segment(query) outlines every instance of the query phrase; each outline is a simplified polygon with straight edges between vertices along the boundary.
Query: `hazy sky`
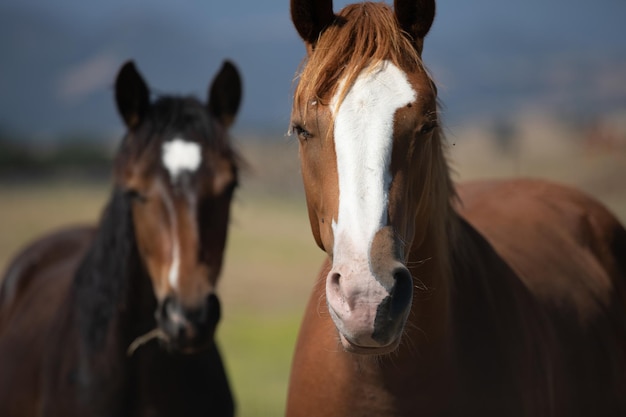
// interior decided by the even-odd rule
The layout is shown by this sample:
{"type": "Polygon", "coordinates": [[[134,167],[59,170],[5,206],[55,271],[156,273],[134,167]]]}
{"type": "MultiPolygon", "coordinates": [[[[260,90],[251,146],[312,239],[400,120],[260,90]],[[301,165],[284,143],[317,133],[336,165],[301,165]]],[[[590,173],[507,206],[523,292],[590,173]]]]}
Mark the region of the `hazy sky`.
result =
{"type": "MultiPolygon", "coordinates": [[[[0,28],[0,53],[12,59],[0,66],[0,122],[7,120],[20,130],[31,121],[50,119],[50,126],[72,112],[85,111],[75,122],[91,123],[81,100],[100,91],[103,97],[93,119],[118,124],[108,91],[121,61],[133,57],[151,85],[165,91],[190,91],[204,95],[206,83],[224,58],[231,58],[241,65],[245,83],[244,102],[240,123],[253,125],[270,118],[280,125],[288,121],[288,108],[293,75],[305,52],[289,18],[289,0],[117,0],[97,1],[63,0],[1,0],[0,7],[18,9],[40,22],[62,22],[71,38],[61,38],[66,44],[60,46],[39,38],[40,32],[24,27],[23,35],[8,40],[0,28]],[[31,97],[21,97],[31,87],[54,98],[34,109],[31,97]],[[151,43],[142,38],[154,33],[156,42],[151,43]],[[20,107],[25,109],[30,105],[30,121],[20,107]],[[54,104],[67,106],[67,109],[50,109],[54,104]],[[55,61],[56,67],[46,68],[46,63],[55,61]],[[52,110],[64,110],[57,117],[52,110]],[[134,27],[141,28],[139,37],[134,27]],[[65,54],[61,60],[55,54],[65,54]]],[[[599,57],[594,63],[593,56],[609,50],[608,56],[623,55],[626,63],[626,0],[448,0],[438,2],[437,17],[425,45],[425,60],[442,86],[441,94],[451,105],[448,110],[452,116],[470,108],[467,99],[483,91],[481,83],[500,91],[529,75],[523,71],[536,71],[546,77],[560,77],[561,67],[544,67],[528,51],[541,46],[544,50],[590,58],[573,59],[574,71],[582,71],[581,61],[601,66],[599,57]],[[511,57],[511,49],[520,53],[519,65],[511,57]],[[466,101],[455,108],[455,99],[464,95],[466,101]],[[502,78],[495,84],[494,74],[502,78]]],[[[335,1],[336,12],[351,1],[335,1]]],[[[563,87],[571,90],[576,86],[575,81],[563,87]]]]}
{"type": "MultiPolygon", "coordinates": [[[[233,0],[221,1],[199,0],[180,0],[175,2],[166,0],[118,0],[96,1],[64,0],[4,0],[8,3],[18,4],[22,7],[64,17],[68,23],[91,27],[109,19],[121,19],[129,16],[138,17],[147,10],[161,13],[169,19],[187,24],[190,29],[208,31],[228,25],[243,38],[271,33],[279,35],[293,35],[288,9],[289,0],[233,0]]],[[[529,32],[535,29],[578,39],[584,38],[586,30],[602,31],[609,35],[623,33],[626,5],[623,0],[597,0],[593,1],[561,0],[528,0],[524,1],[502,0],[449,0],[438,2],[437,24],[434,28],[435,32],[445,31],[454,34],[462,28],[477,28],[485,25],[485,19],[495,27],[500,25],[529,32]]],[[[333,7],[338,10],[352,1],[336,0],[333,7]]]]}

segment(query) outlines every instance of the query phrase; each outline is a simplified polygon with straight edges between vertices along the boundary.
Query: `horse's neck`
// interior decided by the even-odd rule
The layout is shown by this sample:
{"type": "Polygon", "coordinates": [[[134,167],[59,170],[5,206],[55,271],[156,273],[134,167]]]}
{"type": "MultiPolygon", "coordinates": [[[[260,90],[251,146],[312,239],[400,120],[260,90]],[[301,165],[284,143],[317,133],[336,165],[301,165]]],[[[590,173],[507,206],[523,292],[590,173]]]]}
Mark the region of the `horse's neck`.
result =
{"type": "Polygon", "coordinates": [[[419,345],[425,344],[435,346],[434,350],[440,350],[440,345],[446,343],[449,331],[452,272],[450,266],[451,254],[451,244],[454,240],[454,236],[458,227],[458,215],[450,208],[448,217],[430,221],[419,220],[427,226],[413,244],[408,257],[407,264],[414,279],[414,295],[408,329],[416,327],[421,335],[415,334],[412,340],[418,341],[419,345]]]}
{"type": "MultiPolygon", "coordinates": [[[[397,398],[413,398],[409,402],[417,403],[436,414],[445,414],[459,405],[450,404],[450,398],[465,398],[464,389],[472,382],[463,378],[473,373],[459,366],[459,361],[467,361],[468,354],[464,352],[459,356],[460,351],[479,336],[473,333],[477,326],[465,325],[462,316],[479,312],[479,320],[486,321],[481,312],[482,305],[477,308],[472,304],[477,302],[484,306],[489,288],[485,278],[490,272],[481,258],[487,256],[497,257],[494,251],[489,252],[484,246],[489,244],[451,208],[441,224],[423,223],[431,225],[411,249],[407,262],[415,282],[412,310],[407,323],[403,341],[397,352],[381,360],[389,365],[380,367],[381,371],[391,373],[385,377],[387,385],[397,398]],[[463,301],[459,309],[459,298],[463,301]]],[[[481,329],[491,329],[491,323],[477,325],[481,329]]],[[[472,351],[477,357],[485,355],[478,352],[472,351]]],[[[482,346],[479,341],[471,346],[482,346]]]]}
{"type": "Polygon", "coordinates": [[[535,307],[513,271],[480,232],[464,219],[459,217],[458,230],[451,245],[450,322],[452,350],[455,365],[456,381],[460,388],[457,401],[460,407],[483,406],[487,393],[495,408],[517,404],[514,408],[522,409],[521,398],[511,393],[521,393],[517,384],[533,373],[533,369],[546,369],[526,366],[542,359],[519,356],[519,352],[530,351],[519,347],[536,338],[537,334],[528,333],[529,327],[523,324],[527,319],[541,324],[541,320],[536,320],[541,314],[535,307]]]}
{"type": "Polygon", "coordinates": [[[407,398],[412,398],[435,410],[444,405],[443,397],[450,392],[454,383],[450,320],[451,284],[449,263],[448,242],[451,236],[438,236],[439,232],[450,233],[454,230],[457,219],[455,214],[450,220],[450,225],[443,224],[438,227],[429,227],[419,238],[419,242],[412,246],[407,260],[407,264],[414,279],[414,290],[412,308],[406,324],[402,342],[397,351],[381,360],[389,365],[380,367],[380,371],[392,373],[386,378],[395,393],[407,391],[407,398]],[[396,363],[402,363],[401,368],[396,363]]]}
{"type": "Polygon", "coordinates": [[[471,314],[481,314],[474,321],[484,323],[491,316],[494,322],[500,320],[491,313],[504,310],[514,300],[518,290],[515,286],[514,273],[482,235],[454,210],[450,210],[446,223],[440,227],[431,227],[419,245],[412,248],[408,262],[416,283],[411,317],[412,323],[424,332],[423,338],[437,349],[445,344],[456,344],[460,326],[459,319],[463,321],[471,314]]]}
{"type": "Polygon", "coordinates": [[[532,306],[532,300],[528,296],[528,292],[511,268],[482,234],[464,219],[460,219],[458,231],[451,247],[451,285],[452,315],[456,333],[459,334],[459,329],[464,328],[463,323],[476,323],[475,329],[491,327],[490,338],[503,337],[513,325],[520,325],[520,317],[513,313],[519,308],[532,306]]]}

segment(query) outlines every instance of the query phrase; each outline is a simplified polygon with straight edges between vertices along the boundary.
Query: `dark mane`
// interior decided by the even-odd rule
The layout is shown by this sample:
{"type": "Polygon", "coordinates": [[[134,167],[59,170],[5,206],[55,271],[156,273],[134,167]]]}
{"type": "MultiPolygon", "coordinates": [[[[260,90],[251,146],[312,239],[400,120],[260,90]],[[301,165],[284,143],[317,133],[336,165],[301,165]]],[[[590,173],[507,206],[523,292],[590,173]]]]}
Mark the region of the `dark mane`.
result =
{"type": "Polygon", "coordinates": [[[193,97],[183,97],[165,96],[157,99],[152,105],[146,119],[147,124],[150,126],[154,135],[161,135],[168,132],[179,133],[185,135],[189,135],[189,139],[195,140],[205,145],[211,150],[222,152],[230,148],[227,135],[208,113],[205,105],[193,97]]]}
{"type": "Polygon", "coordinates": [[[129,199],[121,190],[115,189],[109,202],[104,211],[94,240],[90,248],[80,265],[75,276],[74,294],[77,307],[77,323],[88,347],[92,349],[102,348],[110,321],[119,307],[119,300],[123,299],[129,290],[130,275],[140,271],[141,267],[137,250],[129,199]]]}

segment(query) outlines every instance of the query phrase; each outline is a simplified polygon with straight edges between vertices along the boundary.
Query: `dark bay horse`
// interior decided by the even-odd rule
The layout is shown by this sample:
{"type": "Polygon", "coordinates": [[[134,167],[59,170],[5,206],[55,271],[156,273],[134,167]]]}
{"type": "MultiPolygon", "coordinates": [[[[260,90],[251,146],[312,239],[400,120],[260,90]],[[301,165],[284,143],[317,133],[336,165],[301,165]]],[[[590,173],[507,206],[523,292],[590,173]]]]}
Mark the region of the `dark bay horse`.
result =
{"type": "Polygon", "coordinates": [[[241,81],[237,69],[226,61],[211,86],[207,105],[192,97],[163,96],[152,102],[147,86],[131,61],[120,68],[115,85],[116,105],[128,129],[114,161],[114,187],[98,226],[69,228],[40,239],[22,251],[10,265],[0,287],[0,415],[4,417],[55,416],[233,416],[234,404],[222,360],[212,337],[220,317],[220,306],[215,290],[222,263],[231,200],[237,184],[240,160],[227,135],[241,100],[241,81]]]}
{"type": "Polygon", "coordinates": [[[328,255],[306,309],[294,355],[286,413],[288,417],[369,416],[626,416],[626,230],[600,203],[572,189],[538,180],[495,181],[456,186],[450,180],[437,105],[437,91],[422,62],[423,42],[435,16],[434,0],[396,0],[393,8],[382,3],[352,4],[335,15],[331,0],[291,0],[291,18],[308,51],[294,96],[292,124],[299,141],[301,167],[311,228],[315,241],[328,255]]]}

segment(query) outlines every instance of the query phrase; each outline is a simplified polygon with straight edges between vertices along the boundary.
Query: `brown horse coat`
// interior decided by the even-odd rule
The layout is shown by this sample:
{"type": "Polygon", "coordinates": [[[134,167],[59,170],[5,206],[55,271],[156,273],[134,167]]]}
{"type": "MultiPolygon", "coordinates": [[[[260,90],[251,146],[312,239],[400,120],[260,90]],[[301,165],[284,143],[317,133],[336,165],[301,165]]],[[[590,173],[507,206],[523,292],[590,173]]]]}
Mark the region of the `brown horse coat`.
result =
{"type": "Polygon", "coordinates": [[[301,166],[311,228],[316,244],[329,255],[307,304],[294,355],[286,411],[287,417],[525,416],[529,417],[626,416],[626,230],[604,206],[578,191],[539,180],[515,180],[454,185],[449,174],[434,85],[422,63],[421,54],[435,11],[435,1],[395,0],[393,9],[382,3],[367,2],[350,5],[335,15],[330,0],[291,0],[292,19],[308,53],[295,93],[292,114],[293,132],[299,137],[301,166]]]}
{"type": "Polygon", "coordinates": [[[213,335],[221,313],[215,289],[221,268],[232,196],[237,185],[238,157],[226,136],[240,103],[241,83],[236,67],[226,62],[211,86],[208,104],[191,97],[161,97],[152,104],[147,87],[131,61],[122,67],[116,81],[116,103],[128,129],[115,159],[114,186],[98,226],[69,228],[42,238],[23,250],[10,265],[0,287],[0,417],[70,416],[210,416],[233,417],[234,403],[229,384],[213,335]],[[159,342],[142,337],[158,333],[159,342]]]}
{"type": "MultiPolygon", "coordinates": [[[[396,352],[380,357],[362,357],[343,351],[323,301],[324,285],[328,264],[324,267],[306,310],[294,359],[287,416],[427,416],[432,415],[609,416],[626,415],[626,231],[603,206],[575,190],[536,180],[470,183],[459,187],[458,217],[453,216],[452,277],[449,299],[450,319],[447,335],[435,340],[431,332],[419,327],[420,320],[439,320],[428,316],[428,309],[406,327],[403,343],[396,352]]],[[[442,295],[435,289],[428,293],[415,289],[416,303],[426,304],[442,295]]],[[[430,273],[425,262],[410,269],[418,277],[430,273]]]]}

